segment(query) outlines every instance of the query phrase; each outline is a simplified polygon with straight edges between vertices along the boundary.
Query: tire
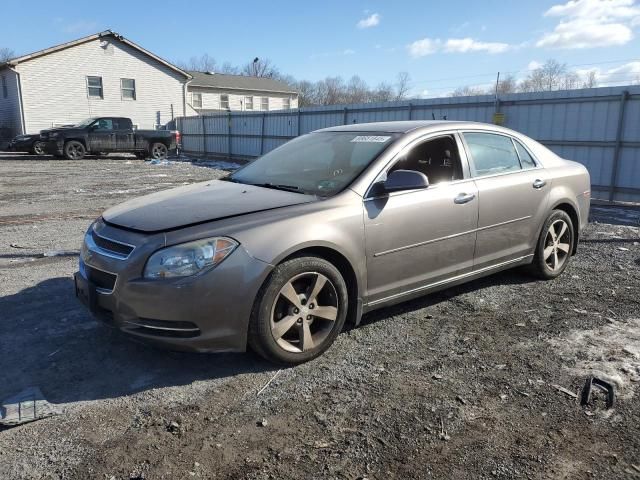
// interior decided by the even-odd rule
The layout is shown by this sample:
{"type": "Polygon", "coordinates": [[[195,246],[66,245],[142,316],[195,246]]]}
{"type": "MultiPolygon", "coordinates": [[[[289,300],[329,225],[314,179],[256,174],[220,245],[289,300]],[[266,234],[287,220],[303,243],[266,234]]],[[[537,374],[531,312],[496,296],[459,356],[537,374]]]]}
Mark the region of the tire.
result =
{"type": "Polygon", "coordinates": [[[248,338],[250,348],[269,361],[284,365],[295,365],[312,360],[328,349],[342,329],[347,315],[348,307],[348,296],[346,283],[336,267],[322,258],[309,256],[293,258],[277,266],[266,281],[256,298],[250,320],[248,338]],[[322,311],[322,316],[316,314],[322,311]]]}
{"type": "Polygon", "coordinates": [[[150,155],[152,159],[159,160],[163,160],[167,158],[168,154],[168,149],[166,145],[160,142],[154,142],[150,148],[150,155]]]}
{"type": "Polygon", "coordinates": [[[73,140],[65,143],[64,148],[65,158],[69,160],[81,160],[86,154],[86,149],[82,143],[78,141],[73,140]]]}
{"type": "Polygon", "coordinates": [[[46,153],[44,148],[45,146],[44,142],[38,141],[37,141],[33,144],[31,153],[35,155],[45,155],[46,153]]]}
{"type": "Polygon", "coordinates": [[[533,274],[539,278],[547,280],[555,278],[562,274],[567,267],[574,247],[575,235],[573,224],[568,214],[561,210],[553,210],[544,225],[537,243],[536,250],[530,269],[533,274]]]}

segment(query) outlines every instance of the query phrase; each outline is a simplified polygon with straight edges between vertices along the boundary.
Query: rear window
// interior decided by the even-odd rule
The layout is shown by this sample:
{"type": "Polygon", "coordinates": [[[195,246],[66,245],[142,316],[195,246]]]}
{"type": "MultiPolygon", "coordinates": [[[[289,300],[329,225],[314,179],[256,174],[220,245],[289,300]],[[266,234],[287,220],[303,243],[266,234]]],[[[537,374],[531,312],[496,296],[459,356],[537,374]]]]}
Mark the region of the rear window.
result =
{"type": "Polygon", "coordinates": [[[502,135],[486,133],[465,133],[464,138],[469,148],[472,159],[471,164],[473,177],[499,174],[514,171],[521,170],[520,161],[511,138],[502,135]]]}

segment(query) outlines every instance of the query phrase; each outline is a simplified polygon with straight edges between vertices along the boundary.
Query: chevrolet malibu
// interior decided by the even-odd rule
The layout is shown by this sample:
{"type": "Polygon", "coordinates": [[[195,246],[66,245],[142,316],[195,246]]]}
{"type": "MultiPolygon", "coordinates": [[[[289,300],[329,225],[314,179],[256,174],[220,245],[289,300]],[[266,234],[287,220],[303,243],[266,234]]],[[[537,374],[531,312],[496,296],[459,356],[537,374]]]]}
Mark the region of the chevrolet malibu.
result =
{"type": "Polygon", "coordinates": [[[472,122],[417,121],[359,124],[329,128],[298,137],[224,178],[164,191],[134,199],[105,211],[90,227],[85,236],[75,280],[76,295],[100,319],[141,340],[189,351],[243,351],[248,347],[275,363],[296,364],[312,359],[328,349],[347,321],[357,325],[363,313],[512,267],[525,266],[538,277],[552,280],[564,271],[577,248],[580,232],[587,221],[590,199],[590,178],[584,166],[561,158],[531,138],[505,128],[472,122]]]}

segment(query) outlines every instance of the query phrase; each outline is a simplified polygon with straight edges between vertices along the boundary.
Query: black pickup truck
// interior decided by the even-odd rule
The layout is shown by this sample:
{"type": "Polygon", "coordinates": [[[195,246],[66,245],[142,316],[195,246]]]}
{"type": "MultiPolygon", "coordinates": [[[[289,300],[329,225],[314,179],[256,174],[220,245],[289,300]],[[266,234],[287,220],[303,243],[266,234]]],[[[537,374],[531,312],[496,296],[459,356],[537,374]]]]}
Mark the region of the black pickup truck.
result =
{"type": "Polygon", "coordinates": [[[93,117],[73,126],[42,130],[40,134],[40,141],[44,143],[44,149],[47,153],[73,160],[81,159],[87,154],[104,154],[113,152],[128,153],[133,153],[139,158],[165,159],[169,151],[180,147],[180,133],[176,131],[164,130],[138,130],[133,128],[131,119],[122,117],[93,117]]]}

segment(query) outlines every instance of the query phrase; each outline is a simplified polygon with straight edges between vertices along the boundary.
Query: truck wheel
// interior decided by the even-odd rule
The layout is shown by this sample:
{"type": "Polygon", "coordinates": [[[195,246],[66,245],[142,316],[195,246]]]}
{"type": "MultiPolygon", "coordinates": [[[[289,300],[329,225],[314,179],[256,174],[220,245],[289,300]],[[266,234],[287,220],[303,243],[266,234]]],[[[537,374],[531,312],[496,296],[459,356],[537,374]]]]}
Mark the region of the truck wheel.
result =
{"type": "Polygon", "coordinates": [[[65,157],[70,160],[78,160],[83,159],[86,153],[86,150],[84,146],[81,142],[77,141],[70,141],[65,144],[64,149],[65,157]]]}
{"type": "Polygon", "coordinates": [[[168,154],[168,149],[166,145],[160,142],[156,142],[152,144],[150,151],[152,159],[161,160],[166,159],[168,154]]]}
{"type": "Polygon", "coordinates": [[[43,155],[46,153],[44,147],[45,146],[44,142],[39,141],[35,141],[33,145],[31,153],[35,155],[43,155]]]}

